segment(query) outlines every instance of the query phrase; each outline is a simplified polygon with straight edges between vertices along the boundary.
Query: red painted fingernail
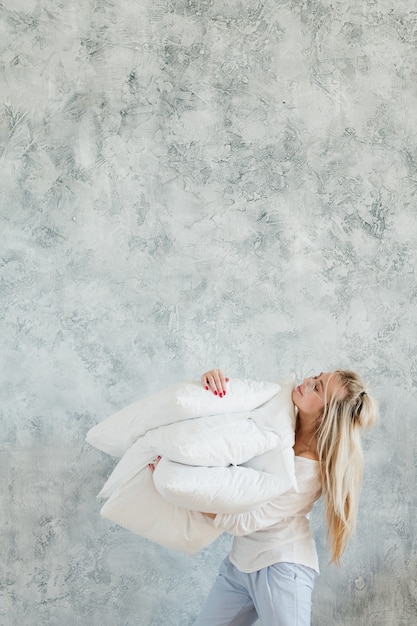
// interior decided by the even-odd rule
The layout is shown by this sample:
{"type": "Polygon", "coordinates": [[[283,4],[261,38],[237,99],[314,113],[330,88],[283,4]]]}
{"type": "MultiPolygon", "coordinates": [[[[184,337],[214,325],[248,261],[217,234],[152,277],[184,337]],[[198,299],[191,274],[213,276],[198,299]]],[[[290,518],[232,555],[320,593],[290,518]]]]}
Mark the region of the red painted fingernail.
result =
{"type": "Polygon", "coordinates": [[[158,456],[157,459],[159,460],[163,457],[160,456],[158,456]]]}
{"type": "Polygon", "coordinates": [[[214,392],[214,395],[218,395],[218,393],[216,389],[214,392]]]}
{"type": "Polygon", "coordinates": [[[223,395],[226,395],[226,390],[223,390],[223,395]]]}
{"type": "Polygon", "coordinates": [[[209,390],[209,387],[207,386],[205,386],[205,390],[209,390]]]}
{"type": "Polygon", "coordinates": [[[229,378],[225,377],[227,378],[225,378],[226,382],[229,382],[229,378]]]}
{"type": "Polygon", "coordinates": [[[220,392],[219,397],[222,398],[223,396],[222,392],[221,394],[220,392]]]}

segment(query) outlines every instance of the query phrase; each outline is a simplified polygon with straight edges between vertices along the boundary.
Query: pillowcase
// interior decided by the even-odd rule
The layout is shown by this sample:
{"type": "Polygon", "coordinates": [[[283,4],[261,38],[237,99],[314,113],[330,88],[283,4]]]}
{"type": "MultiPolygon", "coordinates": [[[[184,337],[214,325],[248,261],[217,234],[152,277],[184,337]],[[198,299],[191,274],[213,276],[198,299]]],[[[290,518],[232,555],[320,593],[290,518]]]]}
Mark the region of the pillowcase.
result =
{"type": "Polygon", "coordinates": [[[245,379],[231,379],[228,384],[226,397],[221,398],[204,389],[200,382],[177,383],[131,404],[107,418],[89,430],[85,440],[91,445],[112,456],[121,457],[136,440],[149,430],[185,419],[210,415],[250,411],[264,403],[280,391],[280,385],[275,383],[261,382],[245,379]]]}
{"type": "Polygon", "coordinates": [[[149,431],[137,440],[124,455],[108,479],[98,497],[108,497],[158,455],[176,462],[190,465],[219,466],[237,465],[278,446],[281,440],[276,433],[258,427],[250,417],[251,412],[203,417],[186,420],[149,431]]]}
{"type": "MultiPolygon", "coordinates": [[[[203,511],[215,513],[244,513],[278,497],[292,487],[291,480],[286,471],[276,475],[241,466],[217,467],[192,467],[171,461],[164,456],[159,462],[153,475],[155,487],[164,499],[178,506],[197,511],[203,511]]],[[[274,455],[280,457],[280,450],[273,450],[274,455]]]]}
{"type": "Polygon", "coordinates": [[[107,501],[101,509],[101,516],[131,531],[168,548],[181,551],[190,555],[194,555],[215,540],[223,531],[215,527],[212,520],[197,512],[178,507],[163,499],[154,486],[153,477],[150,470],[147,466],[139,472],[107,501]]]}

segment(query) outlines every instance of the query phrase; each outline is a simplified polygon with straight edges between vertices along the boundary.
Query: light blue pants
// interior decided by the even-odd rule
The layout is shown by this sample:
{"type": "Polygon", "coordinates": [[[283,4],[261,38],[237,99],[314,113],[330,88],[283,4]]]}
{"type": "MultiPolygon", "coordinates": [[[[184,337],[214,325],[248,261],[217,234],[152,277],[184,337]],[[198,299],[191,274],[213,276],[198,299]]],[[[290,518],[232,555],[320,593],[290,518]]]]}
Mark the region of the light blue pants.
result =
{"type": "Polygon", "coordinates": [[[218,575],[199,616],[193,626],[251,626],[259,618],[263,626],[310,626],[311,610],[311,598],[316,572],[311,568],[291,563],[278,563],[252,573],[243,573],[231,564],[228,557],[223,562],[218,575]]]}

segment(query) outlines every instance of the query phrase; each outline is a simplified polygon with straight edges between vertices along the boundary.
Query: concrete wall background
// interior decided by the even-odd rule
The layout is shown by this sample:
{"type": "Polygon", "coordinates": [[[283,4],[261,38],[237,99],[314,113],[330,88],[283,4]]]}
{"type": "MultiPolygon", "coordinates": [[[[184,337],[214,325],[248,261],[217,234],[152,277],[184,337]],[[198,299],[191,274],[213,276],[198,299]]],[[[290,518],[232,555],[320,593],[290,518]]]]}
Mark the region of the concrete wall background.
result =
{"type": "Polygon", "coordinates": [[[196,378],[209,367],[222,366],[231,375],[273,380],[293,370],[299,375],[340,366],[360,370],[381,403],[381,422],[366,441],[367,468],[356,540],[350,546],[341,571],[326,567],[321,510],[313,514],[323,571],[316,585],[313,624],[323,626],[409,626],[417,623],[416,544],[416,323],[417,169],[416,120],[417,14],[406,0],[334,1],[258,0],[78,0],[57,3],[50,0],[4,0],[0,6],[1,320],[1,558],[0,613],[4,626],[185,626],[193,621],[230,543],[226,536],[194,559],[169,552],[101,519],[96,495],[115,462],[84,444],[85,433],[94,423],[137,398],[177,380],[196,378]]]}

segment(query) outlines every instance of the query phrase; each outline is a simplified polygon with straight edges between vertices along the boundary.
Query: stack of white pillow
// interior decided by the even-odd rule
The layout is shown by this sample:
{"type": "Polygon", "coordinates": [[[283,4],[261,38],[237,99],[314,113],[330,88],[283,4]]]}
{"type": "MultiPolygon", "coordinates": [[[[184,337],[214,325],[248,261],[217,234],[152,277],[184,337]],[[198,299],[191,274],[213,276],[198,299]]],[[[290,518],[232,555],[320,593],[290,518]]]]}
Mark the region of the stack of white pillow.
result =
{"type": "Polygon", "coordinates": [[[98,496],[108,498],[101,511],[103,516],[124,527],[164,546],[194,555],[222,533],[200,512],[223,513],[238,513],[253,509],[292,488],[297,489],[294,467],[294,437],[295,415],[291,396],[295,381],[292,377],[278,384],[238,379],[230,379],[226,397],[220,398],[205,390],[199,382],[179,383],[129,405],[92,428],[86,436],[87,442],[110,455],[122,457],[98,496]],[[148,466],[159,454],[162,458],[153,474],[148,466]]]}

